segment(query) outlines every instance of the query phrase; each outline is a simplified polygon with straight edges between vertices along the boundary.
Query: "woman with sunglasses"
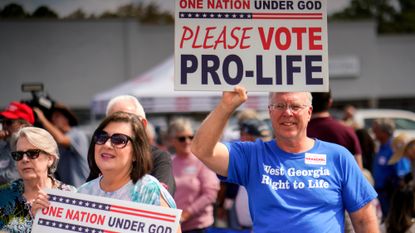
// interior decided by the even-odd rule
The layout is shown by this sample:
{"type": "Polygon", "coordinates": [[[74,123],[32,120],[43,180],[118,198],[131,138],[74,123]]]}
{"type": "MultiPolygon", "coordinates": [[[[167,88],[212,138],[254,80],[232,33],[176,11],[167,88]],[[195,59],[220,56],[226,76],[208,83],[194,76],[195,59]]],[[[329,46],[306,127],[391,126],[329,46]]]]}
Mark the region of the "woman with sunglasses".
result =
{"type": "Polygon", "coordinates": [[[93,195],[101,196],[147,204],[176,208],[175,202],[167,190],[161,185],[157,179],[147,174],[151,168],[150,145],[143,125],[140,119],[135,115],[123,112],[117,112],[105,118],[95,131],[91,143],[88,154],[88,162],[90,167],[91,173],[99,177],[90,181],[79,187],[78,192],[93,195]]]}
{"type": "Polygon", "coordinates": [[[210,170],[192,154],[190,149],[194,133],[192,127],[190,120],[186,118],[176,118],[169,125],[168,134],[170,142],[174,149],[175,153],[172,161],[174,178],[176,183],[176,191],[174,197],[176,201],[178,208],[183,210],[181,217],[181,227],[183,232],[196,233],[203,233],[208,227],[212,225],[214,221],[213,210],[213,204],[216,200],[219,189],[219,181],[214,172],[210,170]]]}
{"type": "Polygon", "coordinates": [[[5,185],[0,186],[0,230],[11,232],[30,232],[35,211],[42,207],[41,203],[41,198],[47,196],[42,189],[51,188],[69,191],[75,191],[75,187],[61,183],[52,176],[56,168],[57,163],[59,159],[58,148],[56,141],[53,138],[46,130],[35,127],[26,127],[19,130],[16,136],[16,141],[11,145],[17,149],[11,153],[12,158],[16,161],[16,165],[20,178],[5,185]]]}

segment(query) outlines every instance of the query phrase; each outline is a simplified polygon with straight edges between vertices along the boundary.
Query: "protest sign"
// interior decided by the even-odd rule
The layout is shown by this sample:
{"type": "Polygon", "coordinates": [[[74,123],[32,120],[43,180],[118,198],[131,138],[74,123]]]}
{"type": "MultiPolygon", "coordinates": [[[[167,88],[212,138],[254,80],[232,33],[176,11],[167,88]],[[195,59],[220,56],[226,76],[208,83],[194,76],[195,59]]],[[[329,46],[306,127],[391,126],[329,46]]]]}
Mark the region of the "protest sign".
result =
{"type": "Polygon", "coordinates": [[[114,199],[89,195],[49,189],[47,192],[49,196],[50,207],[38,211],[35,218],[32,230],[33,233],[53,232],[55,233],[72,231],[77,232],[103,233],[104,232],[131,232],[154,233],[176,233],[179,225],[181,210],[149,205],[114,199]]]}
{"type": "Polygon", "coordinates": [[[329,82],[328,73],[327,22],[326,0],[175,0],[175,90],[232,90],[234,85],[242,85],[249,91],[328,91],[329,82]]]}

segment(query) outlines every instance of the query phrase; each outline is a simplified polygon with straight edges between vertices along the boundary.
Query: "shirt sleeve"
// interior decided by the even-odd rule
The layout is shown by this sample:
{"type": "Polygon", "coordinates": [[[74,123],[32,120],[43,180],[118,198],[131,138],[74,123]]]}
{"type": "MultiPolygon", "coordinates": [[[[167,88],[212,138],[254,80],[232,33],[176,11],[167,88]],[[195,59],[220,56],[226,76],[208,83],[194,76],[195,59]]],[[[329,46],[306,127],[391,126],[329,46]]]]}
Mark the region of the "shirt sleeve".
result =
{"type": "Polygon", "coordinates": [[[364,206],[377,197],[377,194],[373,187],[364,176],[353,157],[347,149],[343,148],[339,157],[341,163],[341,167],[343,176],[343,189],[342,196],[344,205],[348,212],[354,212],[358,210],[364,206]]]}
{"type": "Polygon", "coordinates": [[[173,194],[174,196],[175,188],[175,182],[174,177],[172,171],[172,161],[171,156],[169,153],[160,150],[155,147],[152,148],[153,168],[150,174],[153,176],[161,183],[166,186],[166,188],[172,196],[173,194]]]}

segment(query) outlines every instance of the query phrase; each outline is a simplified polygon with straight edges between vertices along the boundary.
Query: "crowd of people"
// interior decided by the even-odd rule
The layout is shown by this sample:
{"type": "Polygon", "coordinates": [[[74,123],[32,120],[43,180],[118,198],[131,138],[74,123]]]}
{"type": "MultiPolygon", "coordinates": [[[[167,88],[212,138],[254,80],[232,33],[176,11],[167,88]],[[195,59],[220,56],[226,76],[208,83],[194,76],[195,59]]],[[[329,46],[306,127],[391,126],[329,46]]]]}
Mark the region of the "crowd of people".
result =
{"type": "Polygon", "coordinates": [[[158,147],[154,142],[154,133],[143,108],[136,98],[128,95],[118,96],[109,101],[105,117],[89,138],[79,129],[76,115],[67,107],[58,103],[48,113],[20,102],[12,102],[0,114],[1,127],[0,136],[0,231],[13,232],[30,232],[34,217],[39,210],[49,206],[48,196],[44,189],[49,188],[112,198],[182,210],[179,232],[198,233],[209,232],[212,226],[222,226],[235,229],[259,232],[364,232],[407,233],[415,232],[415,191],[413,181],[415,162],[415,139],[410,139],[405,134],[396,135],[394,122],[389,119],[378,119],[374,121],[371,130],[357,128],[352,120],[353,106],[347,106],[343,120],[334,119],[329,112],[333,102],[330,93],[289,92],[285,93],[270,93],[268,107],[272,130],[254,111],[247,109],[237,115],[240,134],[238,140],[224,141],[224,131],[229,120],[235,112],[248,98],[245,88],[237,86],[233,91],[225,91],[217,106],[206,118],[196,131],[191,119],[184,117],[171,118],[167,131],[167,149],[158,147]]]}

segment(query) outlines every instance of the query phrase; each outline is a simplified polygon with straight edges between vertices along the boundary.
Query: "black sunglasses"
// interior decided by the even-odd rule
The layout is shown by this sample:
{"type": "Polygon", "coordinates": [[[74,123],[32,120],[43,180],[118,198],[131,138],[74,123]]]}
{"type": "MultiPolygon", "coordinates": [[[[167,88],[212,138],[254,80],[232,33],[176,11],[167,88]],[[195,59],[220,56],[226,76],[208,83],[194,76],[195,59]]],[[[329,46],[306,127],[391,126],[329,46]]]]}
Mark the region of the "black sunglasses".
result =
{"type": "Polygon", "coordinates": [[[48,154],[48,153],[42,150],[38,149],[30,149],[26,151],[17,151],[11,152],[11,154],[12,158],[16,161],[19,161],[24,158],[22,157],[26,154],[28,158],[32,159],[37,159],[39,157],[40,153],[43,153],[48,154]]]}
{"type": "Polygon", "coordinates": [[[97,132],[94,136],[94,140],[95,144],[99,145],[103,145],[104,144],[110,139],[112,146],[119,149],[123,148],[127,145],[128,141],[132,141],[132,138],[124,134],[119,133],[115,133],[110,136],[109,136],[107,132],[103,131],[99,131],[101,132],[97,132]]]}
{"type": "Polygon", "coordinates": [[[176,137],[179,142],[185,142],[187,138],[188,139],[191,140],[189,141],[193,140],[194,136],[193,135],[191,136],[184,136],[176,137]]]}

